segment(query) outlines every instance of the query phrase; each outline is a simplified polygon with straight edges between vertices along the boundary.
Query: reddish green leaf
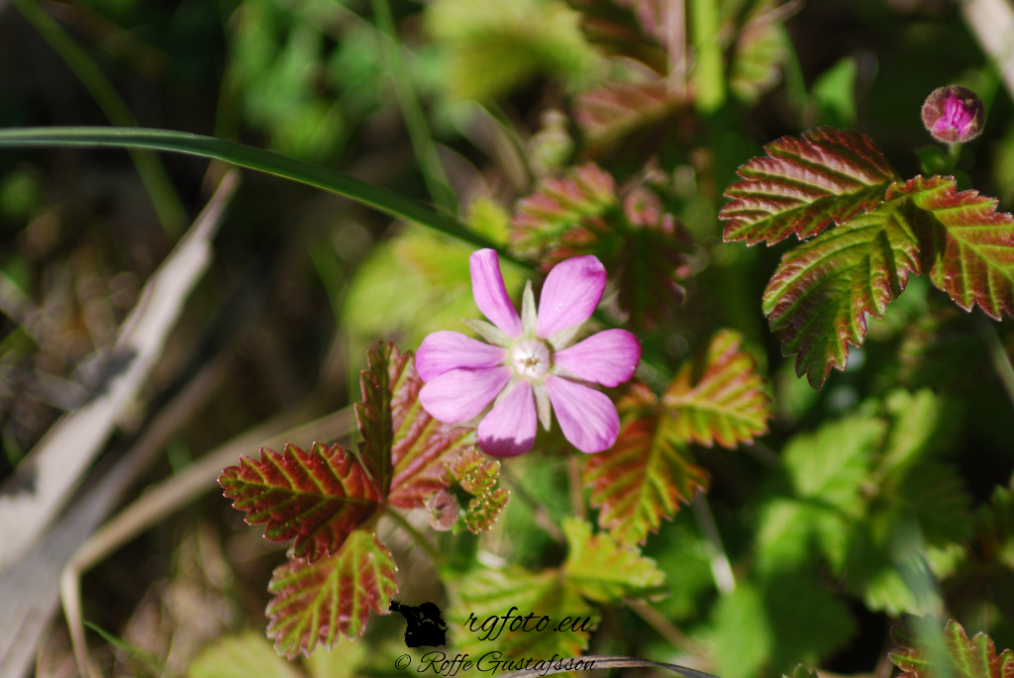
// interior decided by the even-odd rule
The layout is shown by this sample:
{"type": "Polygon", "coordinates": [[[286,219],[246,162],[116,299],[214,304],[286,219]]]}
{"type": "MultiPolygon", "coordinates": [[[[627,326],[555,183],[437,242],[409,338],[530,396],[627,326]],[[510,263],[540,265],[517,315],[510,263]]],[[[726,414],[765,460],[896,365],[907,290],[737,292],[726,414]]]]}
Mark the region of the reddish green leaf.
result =
{"type": "Polygon", "coordinates": [[[932,620],[907,617],[902,624],[895,625],[892,629],[892,636],[897,647],[888,654],[889,659],[902,671],[901,678],[1011,678],[1014,674],[1014,655],[1009,648],[997,655],[994,643],[985,633],[978,633],[970,640],[961,625],[953,619],[948,621],[942,633],[932,620]]]}
{"type": "Polygon", "coordinates": [[[495,522],[499,514],[508,502],[510,495],[509,490],[498,487],[500,463],[484,456],[473,447],[463,450],[445,464],[444,482],[449,486],[458,488],[471,497],[461,516],[467,528],[475,534],[489,530],[495,522]]]}
{"type": "Polygon", "coordinates": [[[621,138],[634,130],[662,120],[687,103],[685,98],[672,93],[665,80],[659,77],[647,82],[613,82],[578,95],[575,105],[574,117],[590,144],[602,144],[621,138]]]}
{"type": "Polygon", "coordinates": [[[798,10],[799,4],[790,2],[780,5],[774,0],[758,0],[749,11],[741,28],[735,33],[736,39],[729,69],[729,86],[734,94],[745,101],[752,103],[778,83],[781,67],[789,55],[790,41],[783,25],[786,18],[798,10]]]}
{"type": "Polygon", "coordinates": [[[247,457],[241,457],[239,466],[227,467],[218,480],[227,498],[234,499],[234,508],[247,512],[246,521],[251,524],[266,524],[265,537],[278,542],[294,538],[294,556],[314,561],[337,551],[356,528],[374,514],[380,503],[379,493],[357,460],[336,444],[330,447],[315,442],[309,453],[291,444],[286,445],[282,454],[263,448],[260,461],[247,457]]]}
{"type": "Polygon", "coordinates": [[[449,612],[449,626],[453,631],[452,643],[455,650],[478,657],[495,650],[503,652],[505,659],[520,658],[548,659],[556,655],[563,657],[579,657],[587,645],[591,630],[599,623],[598,612],[586,603],[577,589],[556,568],[535,573],[512,567],[500,570],[488,569],[475,570],[448,583],[452,602],[449,612]],[[515,624],[514,631],[501,619],[508,614],[525,616],[533,614],[525,632],[523,624],[515,624]],[[479,628],[494,614],[501,618],[494,629],[489,622],[484,630],[479,628]],[[566,618],[579,619],[576,630],[570,623],[560,627],[566,618]],[[549,619],[538,631],[534,630],[543,615],[549,619]]]}
{"type": "Polygon", "coordinates": [[[387,615],[391,599],[398,589],[394,574],[397,569],[389,550],[379,542],[374,534],[358,530],[353,532],[336,553],[312,563],[305,560],[294,560],[275,569],[268,590],[275,594],[267,609],[270,620],[267,635],[274,640],[276,651],[290,658],[301,652],[308,655],[320,644],[327,648],[333,646],[341,633],[353,639],[363,632],[370,610],[387,615]]]}
{"type": "Polygon", "coordinates": [[[610,208],[616,206],[615,183],[610,175],[591,162],[573,169],[566,177],[545,179],[538,184],[534,193],[518,202],[510,234],[511,247],[521,256],[532,257],[538,256],[547,248],[553,246],[564,233],[584,220],[600,217],[610,208]]]}
{"type": "Polygon", "coordinates": [[[797,353],[796,370],[798,375],[806,373],[811,385],[819,389],[833,367],[844,370],[850,344],[860,347],[867,333],[867,313],[880,318],[889,303],[905,289],[910,273],[919,273],[918,244],[904,205],[888,204],[877,210],[858,217],[796,248],[785,255],[764,293],[763,309],[774,331],[780,331],[783,355],[797,353]]]}
{"type": "Polygon", "coordinates": [[[1014,315],[1014,216],[996,211],[997,200],[979,195],[976,191],[957,192],[953,178],[936,176],[928,179],[920,177],[894,185],[888,193],[889,200],[909,196],[917,207],[932,215],[930,219],[918,218],[914,226],[918,229],[922,258],[934,284],[949,294],[962,309],[969,310],[977,303],[989,317],[1000,319],[1002,315],[1014,315]]]}
{"type": "Polygon", "coordinates": [[[802,138],[784,137],[765,146],[767,156],[752,158],[737,171],[743,179],[729,187],[724,194],[733,200],[722,208],[718,216],[728,221],[724,233],[725,241],[745,240],[750,245],[766,240],[770,245],[794,233],[801,239],[813,237],[832,224],[842,224],[852,218],[875,208],[884,201],[885,192],[896,176],[886,159],[869,138],[856,132],[822,128],[805,134],[802,138]]]}
{"type": "Polygon", "coordinates": [[[393,506],[407,509],[422,508],[430,495],[448,486],[444,478],[444,463],[474,440],[474,429],[445,424],[436,420],[422,408],[418,396],[424,382],[415,370],[413,356],[410,351],[397,362],[399,369],[397,373],[392,369],[391,378],[392,390],[391,407],[394,443],[392,452],[393,476],[388,502],[393,506]]]}
{"type": "Polygon", "coordinates": [[[362,462],[379,490],[382,498],[386,499],[391,487],[392,473],[392,450],[394,439],[392,408],[392,384],[396,382],[408,363],[409,356],[401,356],[396,346],[392,343],[378,342],[376,349],[367,352],[367,369],[362,371],[360,381],[363,401],[354,406],[359,429],[364,439],[359,445],[359,451],[362,462]]]}
{"type": "Polygon", "coordinates": [[[667,592],[662,586],[665,579],[664,573],[658,569],[654,561],[620,546],[605,534],[592,535],[591,525],[575,518],[565,518],[563,528],[568,544],[568,556],[563,568],[568,581],[575,585],[586,598],[601,603],[617,602],[626,597],[644,597],[667,592]]]}
{"type": "Polygon", "coordinates": [[[670,414],[669,429],[672,434],[687,442],[696,442],[710,447],[715,442],[726,448],[734,448],[740,443],[751,442],[754,437],[767,433],[767,422],[772,414],[772,403],[765,380],[757,373],[755,361],[750,355],[739,348],[743,337],[735,331],[724,330],[714,335],[701,364],[686,363],[680,370],[663,397],[663,403],[670,414]]]}
{"type": "Polygon", "coordinates": [[[658,530],[662,517],[671,518],[676,512],[681,501],[687,503],[699,492],[707,489],[709,476],[692,458],[686,442],[673,433],[654,394],[642,383],[634,383],[630,394],[617,404],[621,417],[621,429],[616,443],[607,451],[588,457],[582,475],[584,484],[591,487],[590,504],[600,509],[598,525],[608,530],[612,538],[627,546],[645,542],[648,533],[658,530]]]}

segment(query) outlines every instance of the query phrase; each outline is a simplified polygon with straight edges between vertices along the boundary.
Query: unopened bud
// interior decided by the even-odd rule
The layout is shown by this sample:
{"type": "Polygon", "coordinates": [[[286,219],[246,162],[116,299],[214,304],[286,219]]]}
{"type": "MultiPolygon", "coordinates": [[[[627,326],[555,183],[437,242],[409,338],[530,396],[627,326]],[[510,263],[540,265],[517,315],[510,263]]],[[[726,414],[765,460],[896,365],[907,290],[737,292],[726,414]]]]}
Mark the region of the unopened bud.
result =
{"type": "Polygon", "coordinates": [[[934,90],[927,98],[921,110],[921,115],[924,126],[936,140],[948,143],[962,143],[978,137],[984,127],[985,111],[982,101],[972,90],[956,85],[948,85],[934,90]]]}
{"type": "Polygon", "coordinates": [[[438,531],[450,531],[458,520],[460,510],[457,501],[454,496],[442,490],[433,494],[426,500],[425,505],[427,512],[427,521],[431,528],[438,531]]]}

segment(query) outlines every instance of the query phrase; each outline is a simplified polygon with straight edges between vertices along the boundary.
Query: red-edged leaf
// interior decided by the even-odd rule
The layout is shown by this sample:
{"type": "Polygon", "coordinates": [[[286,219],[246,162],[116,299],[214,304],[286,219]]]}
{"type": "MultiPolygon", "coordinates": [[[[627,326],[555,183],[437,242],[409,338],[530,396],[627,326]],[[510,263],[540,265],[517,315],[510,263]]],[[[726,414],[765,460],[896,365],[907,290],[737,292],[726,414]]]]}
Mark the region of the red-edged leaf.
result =
{"type": "Polygon", "coordinates": [[[495,522],[499,514],[509,501],[510,493],[507,489],[498,487],[500,463],[484,456],[473,447],[465,449],[445,464],[444,481],[448,486],[457,487],[469,496],[468,504],[461,516],[467,528],[475,534],[489,530],[495,522]]]}
{"type": "Polygon", "coordinates": [[[602,144],[622,137],[636,129],[662,120],[687,103],[685,98],[672,93],[663,78],[656,78],[648,82],[642,83],[613,82],[578,95],[575,105],[574,118],[591,144],[602,144]]]}
{"type": "Polygon", "coordinates": [[[740,443],[752,441],[754,437],[768,433],[767,422],[772,414],[772,403],[765,380],[757,373],[755,361],[749,354],[741,350],[742,336],[734,331],[722,330],[712,340],[701,364],[688,363],[683,366],[663,397],[663,402],[670,416],[669,426],[672,433],[683,440],[710,446],[715,442],[726,448],[734,448],[740,443]]]}
{"type": "Polygon", "coordinates": [[[379,542],[374,534],[359,529],[351,534],[337,553],[313,563],[303,560],[294,560],[275,569],[268,590],[275,594],[267,609],[270,620],[267,635],[274,640],[276,650],[291,659],[301,652],[308,655],[320,644],[328,648],[334,645],[340,633],[354,639],[362,633],[370,611],[387,615],[391,599],[398,589],[395,577],[396,566],[389,550],[379,542]]]}
{"type": "Polygon", "coordinates": [[[994,643],[985,633],[978,633],[970,640],[961,625],[953,619],[948,621],[942,633],[932,620],[906,617],[903,624],[896,624],[891,631],[897,648],[888,653],[889,660],[902,670],[901,678],[1014,678],[1014,655],[1009,648],[997,655],[994,643]]]}
{"type": "Polygon", "coordinates": [[[797,353],[796,370],[798,375],[806,373],[811,385],[819,389],[833,367],[843,370],[846,364],[849,344],[861,346],[867,331],[866,315],[882,316],[889,303],[905,289],[910,273],[919,273],[918,244],[907,213],[913,211],[904,205],[886,204],[882,208],[858,217],[799,246],[785,255],[764,293],[763,309],[774,331],[780,331],[783,355],[797,353]]]}
{"type": "Polygon", "coordinates": [[[444,477],[444,463],[474,440],[474,429],[454,426],[437,421],[422,408],[417,394],[425,384],[416,371],[412,354],[408,353],[398,362],[399,372],[390,374],[393,392],[391,408],[394,433],[393,456],[393,477],[388,501],[392,505],[404,509],[423,508],[427,498],[434,493],[447,487],[444,477]]]}
{"type": "Polygon", "coordinates": [[[830,225],[840,224],[881,204],[889,186],[897,177],[886,159],[869,138],[857,132],[822,128],[805,134],[802,138],[784,137],[765,146],[767,156],[752,158],[737,171],[744,180],[731,185],[724,194],[733,200],[722,208],[719,217],[728,221],[724,233],[725,241],[745,240],[751,245],[764,240],[773,245],[794,232],[801,240],[817,235],[830,225]]]}
{"type": "Polygon", "coordinates": [[[622,418],[621,428],[617,441],[610,449],[587,458],[582,475],[584,484],[591,487],[590,503],[600,509],[598,524],[620,543],[628,546],[645,542],[648,533],[658,530],[662,517],[671,518],[678,511],[680,501],[687,503],[699,492],[706,490],[709,481],[707,473],[695,463],[685,442],[667,427],[665,413],[648,387],[636,382],[631,388],[631,393],[617,404],[622,418]]]}
{"type": "Polygon", "coordinates": [[[949,294],[960,307],[968,311],[977,303],[986,314],[995,319],[1000,319],[1002,315],[1014,315],[1014,217],[1010,214],[996,212],[997,200],[979,195],[975,190],[956,192],[954,178],[937,176],[927,179],[919,177],[894,186],[888,193],[888,199],[909,196],[917,207],[932,215],[932,219],[918,219],[915,224],[919,232],[922,259],[934,284],[949,294]]]}
{"type": "Polygon", "coordinates": [[[617,204],[614,179],[592,162],[573,169],[566,177],[545,179],[539,183],[534,193],[518,202],[510,234],[511,247],[520,255],[529,257],[538,256],[546,249],[554,245],[565,232],[586,219],[599,217],[617,204]]]}
{"type": "Polygon", "coordinates": [[[374,514],[380,503],[379,493],[356,459],[336,444],[330,447],[315,442],[309,453],[293,445],[286,445],[282,454],[266,449],[262,449],[260,461],[242,456],[239,466],[227,467],[219,479],[226,497],[233,499],[235,509],[247,512],[246,521],[250,524],[266,524],[265,537],[278,542],[294,538],[294,556],[313,561],[337,551],[356,528],[374,514]]]}
{"type": "Polygon", "coordinates": [[[584,597],[599,603],[619,602],[626,597],[642,598],[668,592],[663,587],[665,576],[654,561],[619,545],[605,534],[592,534],[591,525],[575,518],[565,518],[562,528],[568,542],[568,556],[563,568],[568,581],[578,588],[584,597]]]}
{"type": "Polygon", "coordinates": [[[363,401],[355,404],[354,408],[359,429],[364,439],[359,445],[359,451],[363,464],[385,500],[390,490],[392,477],[392,450],[394,439],[392,408],[392,385],[405,369],[409,356],[401,356],[396,346],[392,343],[378,342],[376,349],[367,352],[367,369],[362,371],[360,381],[363,401]]]}
{"type": "Polygon", "coordinates": [[[752,103],[777,84],[782,66],[789,54],[790,40],[784,28],[784,20],[800,8],[799,3],[791,2],[779,5],[776,0],[759,0],[750,9],[741,28],[735,33],[736,39],[729,69],[729,89],[741,99],[752,103]]]}

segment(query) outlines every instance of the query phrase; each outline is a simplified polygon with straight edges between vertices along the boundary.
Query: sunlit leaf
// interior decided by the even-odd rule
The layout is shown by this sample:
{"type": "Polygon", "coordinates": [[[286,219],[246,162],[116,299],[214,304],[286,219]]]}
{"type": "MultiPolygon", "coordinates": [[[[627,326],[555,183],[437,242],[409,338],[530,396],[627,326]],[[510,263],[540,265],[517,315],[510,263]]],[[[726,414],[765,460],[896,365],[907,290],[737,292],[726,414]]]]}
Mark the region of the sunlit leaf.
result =
{"type": "Polygon", "coordinates": [[[396,567],[389,550],[379,542],[374,534],[358,529],[350,535],[337,553],[312,563],[297,559],[276,568],[268,588],[274,595],[266,610],[270,620],[267,635],[275,641],[275,649],[290,659],[299,653],[310,654],[318,645],[332,647],[341,633],[353,639],[362,633],[370,611],[387,615],[391,598],[398,590],[395,578],[396,567]]]}
{"type": "Polygon", "coordinates": [[[889,660],[902,671],[902,678],[1009,678],[1014,672],[1014,654],[1008,648],[998,655],[993,640],[982,631],[969,639],[963,627],[954,619],[949,620],[941,633],[932,620],[908,617],[891,629],[896,648],[888,653],[889,660]]]}
{"type": "Polygon", "coordinates": [[[847,360],[849,344],[860,346],[864,341],[867,329],[867,315],[882,316],[889,303],[903,291],[911,273],[919,273],[918,243],[904,206],[891,204],[851,220],[786,253],[764,292],[763,309],[769,319],[772,330],[780,332],[783,355],[797,354],[796,375],[806,374],[811,385],[820,389],[833,367],[844,370],[847,360]]]}
{"type": "Polygon", "coordinates": [[[564,522],[563,529],[568,545],[568,556],[563,568],[568,580],[576,586],[587,599],[602,603],[616,602],[626,597],[641,597],[655,595],[666,590],[662,586],[666,576],[657,567],[654,561],[620,546],[605,534],[593,535],[591,525],[575,518],[568,517],[564,522]]]}
{"type": "Polygon", "coordinates": [[[766,156],[753,158],[737,171],[743,179],[726,189],[725,196],[733,199],[719,213],[720,218],[727,220],[724,235],[726,241],[746,240],[748,245],[763,241],[773,244],[793,233],[801,239],[813,237],[832,224],[839,224],[875,208],[884,201],[885,193],[896,176],[886,159],[869,138],[856,132],[823,128],[804,134],[802,138],[784,137],[765,146],[766,156]]]}
{"type": "Polygon", "coordinates": [[[616,443],[608,450],[589,457],[585,463],[582,474],[583,483],[591,488],[590,503],[599,510],[599,525],[609,531],[611,537],[627,546],[645,542],[648,534],[657,530],[663,517],[670,518],[678,511],[680,502],[687,503],[699,492],[706,490],[709,482],[708,475],[694,460],[688,448],[688,443],[673,433],[666,419],[666,414],[651,391],[642,384],[634,384],[630,395],[618,403],[621,419],[621,429],[616,443]]]}
{"type": "Polygon", "coordinates": [[[714,336],[702,361],[684,364],[663,397],[663,402],[671,418],[669,425],[673,434],[686,441],[710,446],[715,442],[726,448],[733,448],[768,432],[767,423],[772,415],[772,403],[765,380],[758,374],[755,362],[751,356],[739,348],[743,337],[735,331],[723,330],[714,336]]]}
{"type": "Polygon", "coordinates": [[[908,195],[917,207],[932,215],[930,219],[919,218],[917,224],[923,260],[933,283],[948,294],[962,309],[969,310],[977,303],[986,314],[995,319],[1000,319],[1002,315],[1014,315],[1014,218],[1011,214],[996,212],[997,200],[979,195],[976,191],[957,192],[954,179],[946,177],[918,178],[895,185],[887,195],[891,200],[908,195]]]}
{"type": "Polygon", "coordinates": [[[486,457],[471,446],[463,450],[445,464],[443,480],[448,487],[459,488],[466,496],[462,498],[468,502],[462,514],[462,518],[467,528],[475,534],[489,530],[509,500],[510,494],[509,490],[499,487],[499,476],[500,462],[486,457]]]}
{"type": "Polygon", "coordinates": [[[388,502],[393,506],[407,509],[422,508],[428,496],[447,487],[444,464],[473,440],[474,429],[454,426],[437,421],[422,408],[418,396],[424,382],[415,370],[413,354],[407,353],[402,358],[391,363],[391,416],[394,433],[392,458],[393,476],[388,502]]]}
{"type": "Polygon", "coordinates": [[[359,446],[360,458],[381,494],[382,499],[386,499],[391,487],[392,469],[392,450],[394,439],[394,432],[392,416],[392,386],[405,370],[410,356],[401,356],[394,343],[378,342],[376,348],[367,352],[367,369],[361,372],[360,382],[363,401],[354,405],[358,427],[363,439],[359,446]]]}
{"type": "Polygon", "coordinates": [[[473,571],[451,583],[452,605],[449,615],[449,625],[454,634],[452,641],[456,650],[479,657],[494,649],[503,652],[505,658],[525,658],[547,659],[557,655],[561,657],[578,657],[587,646],[591,630],[598,625],[599,613],[582,598],[578,589],[555,568],[533,574],[515,567],[499,570],[485,568],[473,571]],[[525,630],[523,624],[515,624],[513,632],[502,617],[512,611],[513,616],[533,614],[525,630]],[[537,632],[535,628],[543,615],[548,621],[537,632]],[[484,625],[493,614],[501,618],[495,625],[492,621],[484,625]]]}
{"type": "Polygon", "coordinates": [[[262,678],[302,678],[302,674],[274,651],[262,632],[251,630],[237,636],[224,636],[202,650],[191,662],[187,670],[187,678],[248,678],[253,675],[262,678]]]}
{"type": "Polygon", "coordinates": [[[241,456],[240,465],[226,468],[218,480],[226,497],[234,500],[233,507],[247,513],[246,521],[251,524],[266,523],[265,538],[280,541],[295,538],[294,556],[314,561],[337,551],[358,526],[371,517],[380,505],[380,493],[356,459],[336,444],[329,446],[316,442],[308,453],[291,444],[286,445],[282,454],[263,449],[259,460],[241,456]]]}

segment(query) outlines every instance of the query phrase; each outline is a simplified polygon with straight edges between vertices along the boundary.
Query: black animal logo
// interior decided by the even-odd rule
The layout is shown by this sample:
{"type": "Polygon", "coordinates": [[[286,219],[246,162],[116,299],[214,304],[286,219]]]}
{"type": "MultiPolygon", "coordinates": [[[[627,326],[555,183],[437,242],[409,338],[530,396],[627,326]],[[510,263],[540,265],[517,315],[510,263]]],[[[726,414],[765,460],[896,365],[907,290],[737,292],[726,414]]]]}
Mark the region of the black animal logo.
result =
{"type": "Polygon", "coordinates": [[[406,620],[407,626],[404,637],[407,647],[415,648],[423,646],[446,646],[446,632],[447,626],[441,615],[439,608],[434,603],[426,602],[418,606],[407,606],[392,600],[388,610],[400,613],[406,620]]]}

